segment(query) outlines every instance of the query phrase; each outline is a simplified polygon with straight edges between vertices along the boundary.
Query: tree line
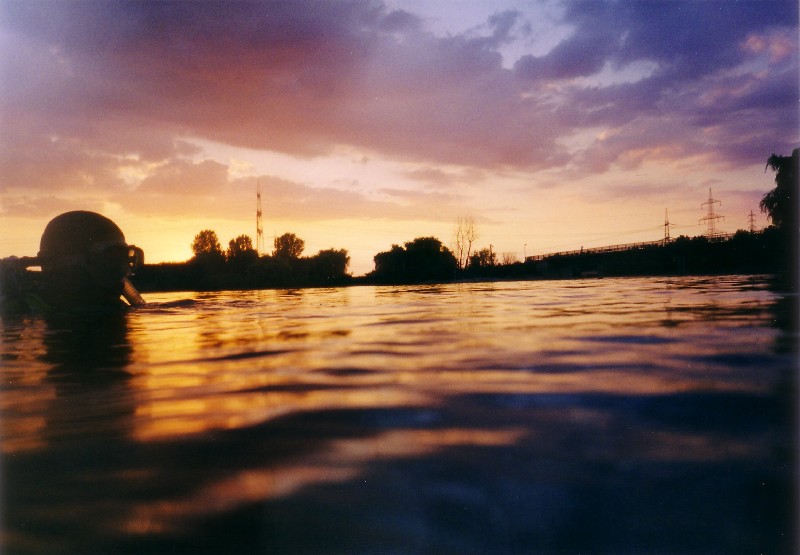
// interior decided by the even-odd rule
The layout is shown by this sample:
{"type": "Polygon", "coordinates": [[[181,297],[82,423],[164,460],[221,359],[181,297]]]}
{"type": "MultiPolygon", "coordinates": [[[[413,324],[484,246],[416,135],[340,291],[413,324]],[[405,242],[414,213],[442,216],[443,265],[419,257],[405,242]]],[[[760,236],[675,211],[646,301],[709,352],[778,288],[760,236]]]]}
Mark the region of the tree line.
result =
{"type": "Polygon", "coordinates": [[[286,233],[274,239],[274,249],[270,255],[259,255],[248,235],[240,235],[229,241],[228,248],[223,250],[216,232],[206,229],[196,235],[191,245],[193,256],[188,262],[147,265],[134,276],[135,283],[144,291],[171,290],[204,290],[282,287],[327,286],[346,284],[352,277],[346,272],[351,260],[346,249],[325,249],[310,257],[304,257],[305,242],[293,233],[286,233]]]}
{"type": "Polygon", "coordinates": [[[223,250],[216,232],[207,229],[199,232],[191,244],[193,256],[188,262],[145,266],[133,279],[143,291],[190,289],[221,289],[342,285],[351,283],[403,284],[468,279],[508,279],[572,277],[584,275],[646,275],[745,272],[775,273],[788,278],[789,283],[796,284],[798,252],[798,161],[800,149],[795,149],[790,156],[771,155],[765,169],[775,171],[775,188],[763,196],[760,206],[773,223],[763,231],[755,233],[740,231],[726,241],[710,241],[704,237],[690,238],[683,236],[669,243],[613,253],[590,252],[548,257],[540,261],[527,260],[520,262],[513,253],[502,253],[500,260],[492,247],[477,249],[474,245],[478,237],[475,222],[471,217],[458,219],[454,232],[454,244],[452,250],[435,237],[419,237],[374,255],[374,271],[355,279],[347,271],[351,259],[345,249],[327,249],[309,257],[302,256],[306,243],[291,232],[275,238],[272,254],[259,256],[248,235],[241,235],[229,241],[227,249],[223,250]]]}

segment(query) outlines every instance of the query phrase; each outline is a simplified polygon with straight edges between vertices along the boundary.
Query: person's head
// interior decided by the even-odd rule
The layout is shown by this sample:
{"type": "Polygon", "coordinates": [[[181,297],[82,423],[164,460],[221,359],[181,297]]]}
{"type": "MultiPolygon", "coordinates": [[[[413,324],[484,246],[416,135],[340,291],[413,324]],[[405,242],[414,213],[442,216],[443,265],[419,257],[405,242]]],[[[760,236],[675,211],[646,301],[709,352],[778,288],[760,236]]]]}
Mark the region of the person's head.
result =
{"type": "Polygon", "coordinates": [[[127,244],[120,228],[111,220],[97,213],[86,211],[72,211],[59,215],[48,223],[42,235],[38,257],[47,294],[53,304],[60,306],[99,306],[119,304],[125,279],[137,265],[144,261],[141,249],[127,244]]]}

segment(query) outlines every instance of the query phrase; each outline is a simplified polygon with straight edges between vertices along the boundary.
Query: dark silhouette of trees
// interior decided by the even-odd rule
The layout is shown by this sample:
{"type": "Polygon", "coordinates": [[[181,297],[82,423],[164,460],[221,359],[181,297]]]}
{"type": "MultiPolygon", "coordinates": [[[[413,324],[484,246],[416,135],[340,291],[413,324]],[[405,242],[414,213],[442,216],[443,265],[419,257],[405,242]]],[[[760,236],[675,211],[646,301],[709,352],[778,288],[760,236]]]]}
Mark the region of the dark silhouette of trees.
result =
{"type": "Polygon", "coordinates": [[[207,229],[199,232],[195,237],[191,246],[194,255],[186,267],[185,271],[184,280],[191,284],[192,289],[211,289],[215,287],[214,277],[224,270],[225,264],[225,257],[218,238],[216,232],[207,229]]]}
{"type": "Polygon", "coordinates": [[[286,233],[274,239],[274,247],[273,256],[277,258],[294,259],[298,259],[301,255],[305,246],[305,242],[292,233],[286,233]]]}
{"type": "Polygon", "coordinates": [[[458,267],[457,260],[451,251],[442,245],[441,241],[433,237],[422,237],[406,243],[404,248],[394,244],[390,250],[374,255],[375,269],[369,276],[377,281],[385,283],[417,283],[421,282],[452,279],[458,267]]]}
{"type": "Polygon", "coordinates": [[[389,251],[379,253],[374,256],[375,270],[371,273],[378,279],[389,281],[398,280],[406,275],[405,260],[405,250],[398,245],[394,244],[389,251]]]}
{"type": "Polygon", "coordinates": [[[198,257],[204,255],[222,255],[222,249],[218,238],[216,232],[209,230],[201,230],[195,237],[192,243],[191,247],[195,257],[198,257]]]}
{"type": "Polygon", "coordinates": [[[329,249],[320,251],[312,257],[266,256],[259,258],[257,262],[248,268],[249,283],[251,287],[289,287],[312,286],[325,286],[345,284],[352,277],[347,274],[350,257],[345,249],[329,249]]]}
{"type": "Polygon", "coordinates": [[[512,252],[503,252],[502,257],[501,264],[505,266],[511,265],[519,262],[518,258],[516,253],[512,252]]]}
{"type": "Polygon", "coordinates": [[[239,267],[240,269],[244,269],[258,260],[258,254],[252,245],[252,239],[246,235],[240,235],[234,239],[230,240],[228,249],[226,255],[226,259],[229,264],[239,267]]]}
{"type": "Polygon", "coordinates": [[[800,174],[798,168],[800,160],[800,149],[794,149],[791,156],[782,156],[773,154],[767,161],[766,168],[772,170],[776,173],[775,178],[776,187],[764,195],[760,203],[761,211],[768,214],[773,224],[779,228],[789,228],[796,232],[798,231],[798,178],[800,174]]]}
{"type": "Polygon", "coordinates": [[[145,266],[134,275],[134,282],[142,291],[320,286],[338,285],[352,282],[409,284],[459,279],[522,279],[646,275],[670,275],[734,273],[771,273],[779,278],[776,282],[797,288],[798,231],[798,186],[800,149],[794,149],[791,156],[772,155],[767,162],[767,168],[775,171],[775,188],[764,195],[760,204],[762,211],[768,213],[773,224],[759,233],[740,231],[724,241],[710,241],[705,237],[680,237],[670,242],[636,245],[624,250],[590,250],[571,253],[559,253],[518,262],[515,253],[503,253],[501,265],[491,247],[471,252],[477,235],[473,218],[459,218],[455,231],[456,255],[434,237],[420,237],[374,255],[375,269],[365,276],[355,279],[346,272],[351,258],[345,249],[320,250],[314,257],[301,257],[306,243],[293,233],[285,233],[275,239],[273,255],[259,257],[249,236],[241,235],[230,241],[227,252],[223,253],[216,232],[202,229],[192,243],[193,258],[186,263],[145,266]]]}
{"type": "Polygon", "coordinates": [[[766,168],[775,171],[775,188],[764,195],[760,203],[761,211],[767,213],[778,233],[776,239],[779,243],[778,252],[782,253],[782,267],[779,273],[786,281],[786,285],[794,290],[798,288],[800,279],[798,264],[798,258],[800,254],[800,220],[798,203],[800,199],[798,194],[800,174],[800,149],[793,149],[791,156],[781,156],[773,154],[767,161],[766,168]]]}
{"type": "Polygon", "coordinates": [[[225,254],[221,250],[216,233],[210,230],[203,230],[196,236],[192,246],[195,256],[187,262],[144,266],[134,277],[134,282],[144,291],[247,289],[278,287],[297,287],[343,285],[349,283],[353,278],[346,272],[351,259],[345,249],[330,249],[322,250],[312,257],[301,257],[305,242],[292,233],[285,233],[275,241],[276,252],[274,256],[258,256],[249,236],[241,235],[231,240],[225,254]]]}
{"type": "Polygon", "coordinates": [[[490,248],[483,248],[473,254],[470,258],[469,268],[483,268],[492,267],[497,265],[497,255],[490,248]]]}
{"type": "Polygon", "coordinates": [[[341,279],[345,276],[350,260],[346,250],[327,249],[319,251],[315,256],[309,259],[309,279],[316,284],[323,283],[334,282],[341,279]]]}

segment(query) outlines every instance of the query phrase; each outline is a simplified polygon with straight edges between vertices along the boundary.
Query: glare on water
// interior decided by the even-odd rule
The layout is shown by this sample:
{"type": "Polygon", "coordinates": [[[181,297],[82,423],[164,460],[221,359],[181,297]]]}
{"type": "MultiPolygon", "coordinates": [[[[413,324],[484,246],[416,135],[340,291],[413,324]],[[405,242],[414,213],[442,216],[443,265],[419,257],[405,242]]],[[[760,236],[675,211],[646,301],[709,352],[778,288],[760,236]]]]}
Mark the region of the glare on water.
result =
{"type": "Polygon", "coordinates": [[[2,321],[2,424],[4,541],[13,552],[209,551],[238,545],[231,551],[338,552],[531,552],[683,552],[733,551],[789,546],[795,362],[781,296],[764,277],[728,277],[577,280],[148,295],[148,305],[121,318],[75,323],[33,317],[2,321]]]}

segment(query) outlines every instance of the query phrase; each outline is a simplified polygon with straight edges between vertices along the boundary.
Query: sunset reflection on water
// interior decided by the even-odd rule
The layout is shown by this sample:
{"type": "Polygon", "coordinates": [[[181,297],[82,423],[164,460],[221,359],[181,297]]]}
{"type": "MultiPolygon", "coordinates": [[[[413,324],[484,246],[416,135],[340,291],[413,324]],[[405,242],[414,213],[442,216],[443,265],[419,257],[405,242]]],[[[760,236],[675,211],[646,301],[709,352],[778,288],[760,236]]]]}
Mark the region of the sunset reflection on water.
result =
{"type": "Polygon", "coordinates": [[[768,278],[732,276],[708,278],[619,279],[149,295],[148,306],[112,321],[74,323],[33,318],[3,321],[3,372],[2,419],[4,544],[13,552],[214,552],[227,545],[230,552],[372,552],[379,550],[402,552],[728,552],[790,545],[794,434],[795,354],[784,346],[795,341],[790,331],[777,326],[783,297],[770,289],[768,278]],[[609,531],[616,518],[628,523],[609,531]]]}

